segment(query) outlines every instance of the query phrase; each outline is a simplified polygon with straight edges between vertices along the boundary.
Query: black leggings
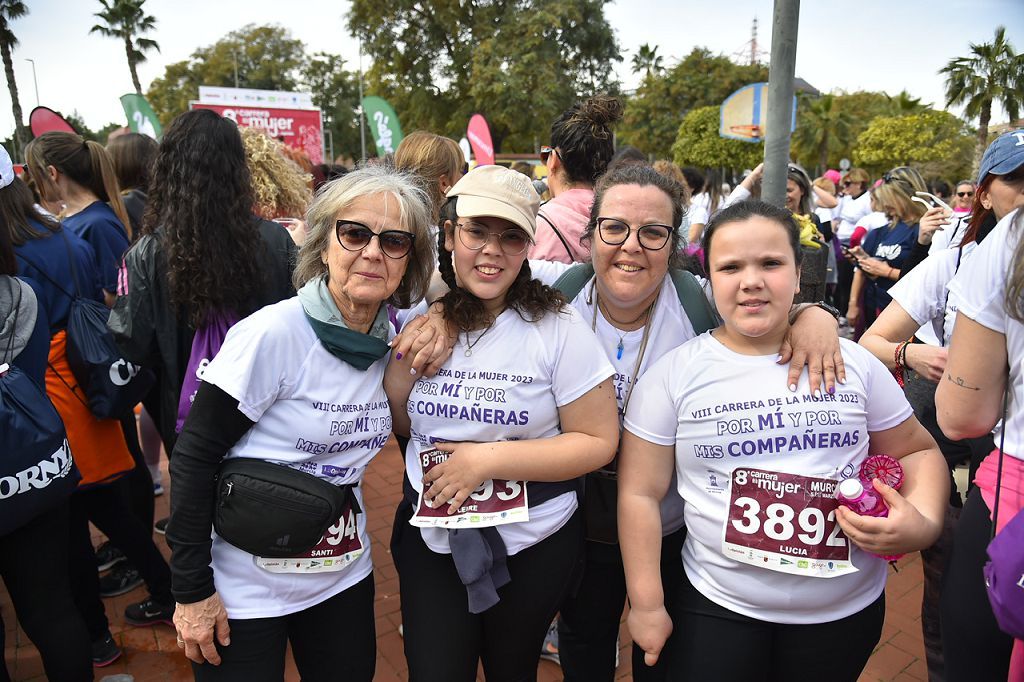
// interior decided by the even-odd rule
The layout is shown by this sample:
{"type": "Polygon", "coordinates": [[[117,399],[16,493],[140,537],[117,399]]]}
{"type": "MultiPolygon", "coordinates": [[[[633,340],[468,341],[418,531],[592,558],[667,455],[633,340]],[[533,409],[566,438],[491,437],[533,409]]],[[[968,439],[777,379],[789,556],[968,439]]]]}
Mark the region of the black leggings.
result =
{"type": "Polygon", "coordinates": [[[287,643],[291,643],[295,663],[303,682],[325,682],[339,680],[350,682],[372,682],[375,670],[376,646],[374,611],[374,580],[372,573],[360,582],[324,602],[295,613],[278,617],[247,619],[229,619],[231,644],[226,647],[216,645],[222,660],[219,666],[192,663],[195,682],[214,682],[244,680],[248,682],[279,682],[284,679],[287,643]]]}
{"type": "MultiPolygon", "coordinates": [[[[626,595],[626,590],[620,546],[587,541],[585,563],[582,577],[577,591],[561,604],[558,628],[559,658],[566,682],[611,682],[615,675],[616,643],[626,595]]],[[[666,606],[672,606],[682,577],[681,550],[686,533],[684,527],[662,539],[662,578],[666,606]]],[[[651,668],[644,663],[644,651],[634,644],[632,656],[633,679],[639,682],[659,682],[667,679],[663,660],[651,668]]]]}
{"type": "Polygon", "coordinates": [[[562,528],[544,540],[507,558],[511,581],[499,590],[500,602],[481,614],[470,614],[466,589],[460,579],[450,554],[435,553],[424,543],[419,529],[408,524],[412,512],[411,505],[403,501],[396,514],[392,540],[392,551],[400,582],[404,645],[411,682],[475,682],[479,660],[488,682],[521,682],[535,680],[544,636],[572,581],[580,560],[583,542],[582,515],[577,511],[562,528]]]}
{"type": "Polygon", "coordinates": [[[982,569],[987,560],[986,550],[990,539],[991,527],[990,511],[976,487],[969,494],[954,535],[953,550],[944,574],[940,603],[942,638],[946,677],[949,682],[984,680],[1007,680],[1012,639],[998,628],[987,595],[982,569]]]}
{"type": "Polygon", "coordinates": [[[107,533],[110,539],[140,572],[152,597],[162,604],[174,603],[170,592],[171,578],[168,564],[154,543],[151,530],[130,512],[125,497],[126,490],[119,482],[77,491],[70,497],[70,568],[72,589],[77,607],[85,620],[92,640],[95,641],[107,633],[108,623],[99,594],[99,578],[88,524],[90,520],[107,533]]]}
{"type": "Polygon", "coordinates": [[[885,614],[884,592],[869,606],[850,616],[831,622],[798,625],[770,623],[738,614],[708,600],[684,577],[675,608],[674,628],[662,655],[668,657],[669,680],[715,680],[723,682],[761,682],[821,678],[836,682],[856,682],[880,636],[885,614]]]}
{"type": "MultiPolygon", "coordinates": [[[[0,572],[22,627],[40,653],[47,679],[64,682],[93,680],[89,635],[81,616],[75,608],[68,576],[68,507],[65,501],[56,508],[40,515],[16,530],[0,538],[0,572]]],[[[0,681],[7,682],[10,678],[5,666],[0,663],[0,681]]],[[[0,645],[4,645],[4,624],[0,619],[0,645]]]]}

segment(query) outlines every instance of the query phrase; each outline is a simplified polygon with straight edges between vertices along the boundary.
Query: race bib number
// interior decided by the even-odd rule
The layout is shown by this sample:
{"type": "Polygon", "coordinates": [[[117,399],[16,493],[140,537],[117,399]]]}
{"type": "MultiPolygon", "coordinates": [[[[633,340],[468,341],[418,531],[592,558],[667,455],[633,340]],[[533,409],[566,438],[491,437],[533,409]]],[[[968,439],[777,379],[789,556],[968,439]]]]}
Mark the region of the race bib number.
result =
{"type": "Polygon", "coordinates": [[[736,561],[779,572],[810,577],[830,578],[859,571],[850,561],[850,544],[836,520],[837,501],[833,495],[837,481],[748,468],[737,468],[732,473],[729,509],[723,533],[723,554],[736,561]]]}
{"type": "MultiPolygon", "coordinates": [[[[525,481],[511,481],[500,479],[493,479],[484,482],[480,487],[473,491],[461,507],[453,514],[448,514],[449,505],[446,503],[435,509],[426,505],[422,491],[419,496],[416,513],[410,520],[411,524],[418,527],[466,528],[495,526],[529,521],[529,513],[525,481]]],[[[449,457],[450,453],[429,449],[420,453],[419,460],[424,475],[449,457]]]]}
{"type": "Polygon", "coordinates": [[[306,573],[333,572],[342,570],[362,555],[364,551],[358,531],[358,516],[347,504],[341,516],[336,523],[330,526],[317,544],[306,553],[294,557],[280,558],[255,557],[256,564],[267,571],[275,573],[306,573]]]}

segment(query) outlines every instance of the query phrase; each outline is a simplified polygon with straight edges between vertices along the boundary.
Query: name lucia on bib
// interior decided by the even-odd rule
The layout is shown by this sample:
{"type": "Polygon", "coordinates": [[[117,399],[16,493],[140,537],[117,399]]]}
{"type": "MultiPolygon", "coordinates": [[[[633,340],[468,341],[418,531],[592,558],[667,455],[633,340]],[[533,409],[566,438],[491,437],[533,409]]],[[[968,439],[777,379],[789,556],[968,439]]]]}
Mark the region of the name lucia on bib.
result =
{"type": "Polygon", "coordinates": [[[837,481],[782,472],[743,467],[733,470],[730,480],[730,503],[722,534],[722,553],[730,559],[769,570],[808,577],[831,578],[859,571],[850,561],[850,544],[837,522],[836,513],[838,502],[834,495],[837,481]]]}

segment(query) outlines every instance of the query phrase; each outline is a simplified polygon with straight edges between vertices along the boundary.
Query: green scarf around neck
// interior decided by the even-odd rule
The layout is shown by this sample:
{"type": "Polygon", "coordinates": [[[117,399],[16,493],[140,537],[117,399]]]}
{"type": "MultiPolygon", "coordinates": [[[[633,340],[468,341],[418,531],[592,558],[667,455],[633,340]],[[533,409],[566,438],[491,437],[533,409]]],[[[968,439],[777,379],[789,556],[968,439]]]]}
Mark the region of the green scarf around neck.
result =
{"type": "Polygon", "coordinates": [[[389,321],[386,304],[381,303],[368,335],[350,329],[346,324],[327,286],[327,275],[309,281],[299,289],[298,296],[308,322],[323,345],[330,353],[344,362],[362,371],[366,370],[376,361],[386,356],[391,351],[387,343],[389,321]]]}

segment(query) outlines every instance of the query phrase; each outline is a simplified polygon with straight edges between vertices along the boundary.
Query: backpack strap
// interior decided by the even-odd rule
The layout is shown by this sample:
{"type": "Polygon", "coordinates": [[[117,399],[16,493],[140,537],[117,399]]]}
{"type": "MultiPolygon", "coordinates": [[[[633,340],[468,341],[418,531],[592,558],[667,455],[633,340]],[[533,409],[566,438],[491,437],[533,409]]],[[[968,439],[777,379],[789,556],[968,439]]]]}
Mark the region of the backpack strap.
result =
{"type": "Polygon", "coordinates": [[[567,241],[551,220],[542,213],[538,212],[538,217],[544,220],[550,227],[562,244],[566,251],[569,258],[570,263],[577,262],[569,246],[567,241]]]}
{"type": "Polygon", "coordinates": [[[588,281],[594,277],[595,271],[591,263],[577,263],[566,270],[561,274],[552,286],[563,294],[569,302],[576,298],[588,281]]]}
{"type": "Polygon", "coordinates": [[[693,275],[689,271],[678,269],[670,269],[669,273],[676,291],[678,299],[696,334],[701,334],[718,326],[718,321],[705,295],[704,291],[693,275]]]}
{"type": "Polygon", "coordinates": [[[22,254],[16,252],[16,257],[21,259],[26,263],[33,268],[45,279],[59,291],[73,301],[78,299],[79,297],[65,289],[62,285],[58,283],[46,273],[46,271],[40,267],[30,259],[22,254]]]}

